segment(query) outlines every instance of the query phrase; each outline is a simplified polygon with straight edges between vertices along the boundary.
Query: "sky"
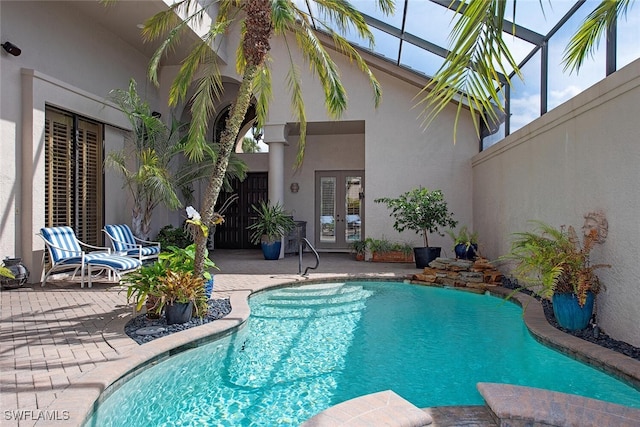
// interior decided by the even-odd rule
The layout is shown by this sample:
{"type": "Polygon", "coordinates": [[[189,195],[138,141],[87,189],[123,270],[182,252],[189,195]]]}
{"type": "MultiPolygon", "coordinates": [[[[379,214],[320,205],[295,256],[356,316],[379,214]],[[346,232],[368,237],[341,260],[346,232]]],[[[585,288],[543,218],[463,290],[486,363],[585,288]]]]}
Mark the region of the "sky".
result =
{"type": "MultiPolygon", "coordinates": [[[[588,14],[599,4],[601,0],[587,0],[574,15],[549,41],[548,110],[554,108],[599,81],[605,77],[605,59],[604,38],[600,43],[599,48],[592,58],[587,60],[577,74],[564,71],[561,61],[570,38],[588,14]]],[[[445,48],[450,48],[449,34],[457,14],[428,0],[408,0],[404,31],[445,48]]],[[[506,19],[543,35],[548,33],[576,2],[565,0],[519,0],[507,2],[506,19]],[[512,7],[516,5],[515,15],[512,7]]],[[[511,132],[530,122],[540,115],[540,54],[522,67],[524,81],[516,77],[512,80],[511,117],[511,132]]],[[[619,21],[618,52],[618,69],[640,56],[640,7],[636,3],[625,18],[619,21]]],[[[441,57],[404,41],[399,60],[400,64],[427,75],[434,75],[444,61],[441,57]]],[[[392,16],[384,16],[378,8],[375,0],[353,0],[352,4],[362,12],[398,29],[402,27],[404,1],[396,0],[396,13],[392,16]]],[[[397,37],[374,28],[372,32],[375,38],[375,52],[397,62],[400,42],[397,37]]],[[[521,62],[534,49],[534,45],[507,34],[504,39],[517,63],[521,62]]],[[[351,31],[344,35],[348,40],[367,48],[368,43],[351,31]]],[[[314,2],[309,2],[314,16],[322,18],[314,2]]],[[[306,10],[306,0],[293,0],[302,8],[306,10]]]]}

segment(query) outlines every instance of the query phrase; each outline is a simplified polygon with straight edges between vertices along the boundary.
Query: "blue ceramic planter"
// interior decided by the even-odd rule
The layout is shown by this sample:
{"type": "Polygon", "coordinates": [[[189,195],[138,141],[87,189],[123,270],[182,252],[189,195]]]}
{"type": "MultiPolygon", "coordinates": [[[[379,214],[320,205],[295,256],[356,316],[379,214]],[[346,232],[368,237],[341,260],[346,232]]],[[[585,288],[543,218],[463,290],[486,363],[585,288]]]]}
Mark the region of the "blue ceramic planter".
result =
{"type": "Polygon", "coordinates": [[[272,243],[261,243],[261,245],[265,261],[266,260],[278,260],[280,255],[281,247],[281,241],[277,241],[272,243]]]}
{"type": "Polygon", "coordinates": [[[454,249],[456,256],[456,258],[466,260],[474,260],[476,256],[477,244],[473,244],[468,246],[463,243],[455,246],[454,249]]]}
{"type": "Polygon", "coordinates": [[[211,279],[205,282],[205,295],[208,301],[211,297],[212,291],[213,291],[214,283],[214,279],[213,274],[211,278],[211,279]]]}
{"type": "Polygon", "coordinates": [[[554,314],[559,325],[564,328],[570,330],[581,330],[587,327],[592,316],[594,304],[594,294],[588,291],[586,301],[583,307],[580,307],[577,296],[572,293],[568,293],[554,294],[552,298],[553,308],[554,314]]]}

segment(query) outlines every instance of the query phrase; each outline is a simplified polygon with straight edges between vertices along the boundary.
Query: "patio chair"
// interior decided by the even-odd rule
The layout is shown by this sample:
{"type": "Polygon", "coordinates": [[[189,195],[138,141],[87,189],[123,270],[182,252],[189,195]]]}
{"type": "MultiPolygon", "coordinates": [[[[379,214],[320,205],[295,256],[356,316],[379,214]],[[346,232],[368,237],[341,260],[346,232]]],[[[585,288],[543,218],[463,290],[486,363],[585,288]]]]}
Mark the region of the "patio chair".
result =
{"type": "Polygon", "coordinates": [[[103,230],[110,241],[115,252],[120,255],[136,258],[142,262],[148,260],[157,259],[162,247],[159,242],[148,241],[140,239],[134,236],[129,226],[124,224],[118,225],[106,225],[103,230]]]}
{"type": "Polygon", "coordinates": [[[80,269],[81,287],[84,288],[85,276],[88,276],[88,287],[92,287],[92,268],[109,271],[109,278],[111,273],[119,280],[122,274],[138,269],[142,264],[140,260],[128,257],[112,254],[110,248],[90,245],[78,240],[73,229],[67,226],[60,227],[44,227],[38,234],[44,241],[50,256],[51,266],[44,278],[41,286],[45,286],[47,280],[51,274],[73,270],[74,278],[80,269]],[[89,252],[82,248],[94,249],[89,252]]]}

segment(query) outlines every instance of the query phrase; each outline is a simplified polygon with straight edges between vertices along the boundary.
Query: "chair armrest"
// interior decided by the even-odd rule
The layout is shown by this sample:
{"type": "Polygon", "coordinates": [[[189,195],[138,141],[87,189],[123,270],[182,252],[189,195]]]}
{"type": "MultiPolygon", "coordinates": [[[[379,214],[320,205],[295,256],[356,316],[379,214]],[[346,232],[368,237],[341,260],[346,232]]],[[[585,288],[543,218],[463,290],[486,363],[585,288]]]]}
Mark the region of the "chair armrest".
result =
{"type": "Polygon", "coordinates": [[[113,242],[115,242],[123,246],[128,249],[139,249],[143,246],[142,245],[123,241],[117,239],[111,238],[113,242]]]}
{"type": "Polygon", "coordinates": [[[148,245],[161,247],[160,246],[160,242],[154,241],[149,241],[138,238],[134,236],[135,241],[138,242],[148,245]]]}
{"type": "Polygon", "coordinates": [[[80,246],[89,248],[106,252],[107,253],[111,253],[111,248],[107,247],[103,247],[91,245],[87,243],[85,243],[79,240],[76,241],[80,244],[80,246]]]}

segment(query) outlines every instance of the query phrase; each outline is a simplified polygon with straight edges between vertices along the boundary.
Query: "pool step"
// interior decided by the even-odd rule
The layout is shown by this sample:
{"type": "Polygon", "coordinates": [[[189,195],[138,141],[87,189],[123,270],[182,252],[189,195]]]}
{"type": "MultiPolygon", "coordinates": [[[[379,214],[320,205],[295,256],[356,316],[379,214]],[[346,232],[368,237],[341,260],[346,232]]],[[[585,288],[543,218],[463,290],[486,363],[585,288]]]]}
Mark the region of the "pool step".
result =
{"type": "Polygon", "coordinates": [[[340,284],[324,284],[324,286],[310,286],[302,288],[292,288],[299,290],[293,293],[291,289],[284,289],[275,291],[260,305],[252,308],[252,315],[256,317],[278,317],[283,315],[282,310],[287,311],[285,317],[305,318],[311,315],[317,316],[327,316],[359,311],[364,308],[364,302],[374,293],[359,286],[340,284]],[[318,313],[312,314],[315,309],[318,313]],[[294,313],[289,311],[295,309],[294,313]]]}

